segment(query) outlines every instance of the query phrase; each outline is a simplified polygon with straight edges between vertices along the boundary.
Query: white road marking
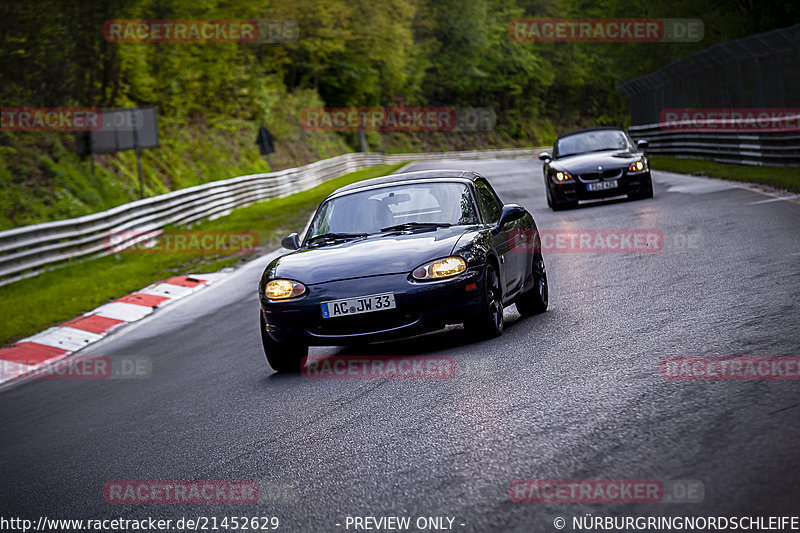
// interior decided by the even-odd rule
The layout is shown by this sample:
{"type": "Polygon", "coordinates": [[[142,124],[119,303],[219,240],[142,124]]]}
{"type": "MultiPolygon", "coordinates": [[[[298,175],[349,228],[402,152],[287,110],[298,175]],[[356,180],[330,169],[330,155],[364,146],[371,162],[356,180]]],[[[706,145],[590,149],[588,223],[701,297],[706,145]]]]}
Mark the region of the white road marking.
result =
{"type": "Polygon", "coordinates": [[[120,302],[113,302],[104,305],[88,313],[89,314],[94,314],[127,322],[133,322],[139,320],[153,312],[153,308],[145,306],[120,302]]]}
{"type": "Polygon", "coordinates": [[[206,281],[208,283],[212,283],[221,279],[225,277],[232,272],[232,268],[231,270],[225,270],[218,272],[213,273],[195,274],[188,276],[189,278],[194,279],[206,281]]]}
{"type": "Polygon", "coordinates": [[[159,284],[151,285],[137,292],[140,294],[145,294],[165,297],[173,299],[179,299],[193,292],[197,288],[169,284],[167,283],[161,283],[159,284]]]}
{"type": "Polygon", "coordinates": [[[33,336],[23,339],[17,342],[31,342],[70,351],[75,351],[102,338],[102,335],[69,327],[54,327],[48,329],[33,336]]]}
{"type": "Polygon", "coordinates": [[[710,182],[706,180],[703,180],[696,183],[686,183],[669,185],[666,192],[674,193],[697,194],[705,194],[718,191],[729,190],[735,188],[723,183],[718,183],[710,182]]]}
{"type": "Polygon", "coordinates": [[[748,205],[762,204],[767,203],[782,201],[791,200],[798,198],[800,198],[800,194],[791,195],[782,197],[771,198],[764,200],[749,202],[748,205]]]}

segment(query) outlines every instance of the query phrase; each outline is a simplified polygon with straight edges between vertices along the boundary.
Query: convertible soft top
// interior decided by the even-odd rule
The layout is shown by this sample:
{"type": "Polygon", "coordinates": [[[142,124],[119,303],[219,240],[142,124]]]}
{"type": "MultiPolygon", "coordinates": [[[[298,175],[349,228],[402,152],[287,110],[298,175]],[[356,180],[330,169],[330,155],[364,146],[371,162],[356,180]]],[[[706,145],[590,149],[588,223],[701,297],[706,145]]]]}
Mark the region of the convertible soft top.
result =
{"type": "Polygon", "coordinates": [[[454,179],[472,181],[482,176],[472,171],[458,170],[445,170],[428,170],[399,173],[361,181],[342,187],[333,192],[329,197],[333,197],[345,192],[349,192],[355,190],[369,188],[378,185],[406,182],[416,180],[427,180],[440,178],[452,180],[454,179]]]}

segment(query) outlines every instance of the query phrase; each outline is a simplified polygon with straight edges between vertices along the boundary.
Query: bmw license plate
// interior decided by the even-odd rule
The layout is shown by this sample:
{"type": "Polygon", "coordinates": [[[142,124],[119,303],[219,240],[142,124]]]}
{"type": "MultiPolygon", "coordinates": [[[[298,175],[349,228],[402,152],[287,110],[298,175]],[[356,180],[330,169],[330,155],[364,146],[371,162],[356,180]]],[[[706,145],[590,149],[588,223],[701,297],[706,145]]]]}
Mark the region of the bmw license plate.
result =
{"type": "Polygon", "coordinates": [[[588,191],[598,191],[616,188],[618,184],[617,180],[611,180],[607,181],[602,181],[594,183],[590,183],[586,185],[588,191]]]}
{"type": "Polygon", "coordinates": [[[331,301],[321,303],[322,314],[323,318],[329,318],[359,314],[392,309],[396,308],[394,294],[392,293],[384,293],[382,294],[372,295],[354,298],[331,301]]]}

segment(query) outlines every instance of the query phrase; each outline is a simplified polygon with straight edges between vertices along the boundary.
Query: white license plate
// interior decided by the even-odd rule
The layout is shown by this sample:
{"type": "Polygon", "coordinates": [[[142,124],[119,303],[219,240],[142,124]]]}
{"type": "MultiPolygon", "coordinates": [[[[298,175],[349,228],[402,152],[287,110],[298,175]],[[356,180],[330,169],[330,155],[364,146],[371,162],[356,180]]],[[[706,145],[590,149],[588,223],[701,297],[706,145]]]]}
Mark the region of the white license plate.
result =
{"type": "Polygon", "coordinates": [[[607,181],[603,181],[594,183],[587,184],[587,191],[598,191],[616,188],[618,184],[617,180],[611,180],[607,181]]]}
{"type": "Polygon", "coordinates": [[[392,293],[380,294],[325,302],[321,303],[322,314],[323,318],[329,318],[354,315],[396,308],[394,294],[392,293]]]}

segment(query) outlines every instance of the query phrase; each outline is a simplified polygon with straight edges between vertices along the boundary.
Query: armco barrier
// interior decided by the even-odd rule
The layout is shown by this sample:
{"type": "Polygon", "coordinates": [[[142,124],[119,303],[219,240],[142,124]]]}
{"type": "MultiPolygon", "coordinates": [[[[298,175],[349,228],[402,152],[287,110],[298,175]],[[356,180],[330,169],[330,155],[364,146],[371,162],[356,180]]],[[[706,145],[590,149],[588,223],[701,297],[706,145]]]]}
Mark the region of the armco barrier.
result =
{"type": "MultiPolygon", "coordinates": [[[[649,144],[647,152],[656,155],[679,156],[712,159],[716,162],[755,165],[800,166],[800,129],[777,131],[781,128],[770,128],[768,124],[753,124],[752,120],[741,120],[738,127],[732,128],[718,120],[706,120],[690,125],[682,122],[666,124],[662,123],[634,126],[630,127],[628,133],[636,140],[647,139],[649,144]]],[[[797,124],[799,117],[793,115],[793,123],[797,124]]],[[[781,117],[781,121],[786,121],[786,117],[781,117]]]]}
{"type": "Polygon", "coordinates": [[[122,240],[113,242],[116,250],[135,244],[138,235],[158,231],[170,224],[186,224],[200,219],[222,216],[237,207],[245,206],[264,199],[280,197],[311,188],[325,181],[366,167],[412,161],[472,160],[479,159],[520,159],[535,158],[541,149],[502,149],[496,150],[407,154],[351,153],[320,161],[301,167],[275,172],[242,176],[209,183],[130,203],[102,212],[71,219],[26,226],[0,232],[0,286],[28,277],[37,275],[46,267],[71,259],[110,254],[108,240],[110,235],[121,236],[122,240]]]}

